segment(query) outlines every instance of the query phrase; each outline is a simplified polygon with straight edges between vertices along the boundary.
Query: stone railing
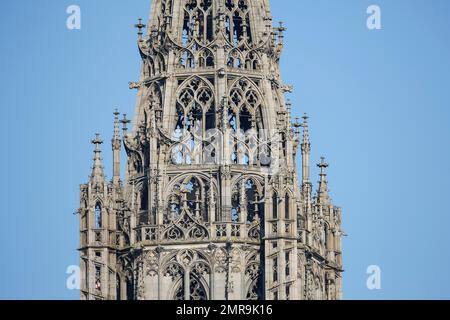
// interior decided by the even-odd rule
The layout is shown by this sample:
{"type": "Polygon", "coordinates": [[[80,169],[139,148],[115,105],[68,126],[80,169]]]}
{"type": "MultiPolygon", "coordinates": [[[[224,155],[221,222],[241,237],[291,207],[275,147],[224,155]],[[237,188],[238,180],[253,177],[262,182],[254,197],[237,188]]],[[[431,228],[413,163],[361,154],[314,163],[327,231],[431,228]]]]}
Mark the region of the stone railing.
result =
{"type": "Polygon", "coordinates": [[[217,241],[240,240],[254,242],[259,242],[259,239],[249,234],[250,229],[254,227],[254,226],[244,223],[230,223],[216,222],[218,223],[207,224],[205,228],[208,230],[209,236],[207,239],[190,239],[182,238],[174,240],[169,240],[164,237],[165,232],[167,229],[163,227],[153,226],[140,226],[135,228],[134,231],[135,236],[134,239],[136,243],[144,243],[155,244],[161,242],[191,241],[194,242],[217,241]]]}

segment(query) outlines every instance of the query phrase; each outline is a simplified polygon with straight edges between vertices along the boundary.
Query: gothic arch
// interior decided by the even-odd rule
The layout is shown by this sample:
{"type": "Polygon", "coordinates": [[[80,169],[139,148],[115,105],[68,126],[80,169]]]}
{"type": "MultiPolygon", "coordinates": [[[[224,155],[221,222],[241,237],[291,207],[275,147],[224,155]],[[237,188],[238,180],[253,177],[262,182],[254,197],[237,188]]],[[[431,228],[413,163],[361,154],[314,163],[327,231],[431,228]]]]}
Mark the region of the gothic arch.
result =
{"type": "Polygon", "coordinates": [[[194,180],[197,181],[199,192],[199,201],[201,202],[200,209],[200,220],[204,222],[208,222],[212,220],[212,215],[217,213],[219,203],[214,201],[218,194],[218,190],[217,181],[209,176],[201,173],[194,174],[186,174],[179,176],[172,181],[167,188],[168,192],[166,193],[165,198],[167,209],[168,220],[176,220],[181,214],[184,201],[188,201],[188,206],[192,211],[192,206],[189,202],[197,201],[197,199],[192,199],[192,196],[184,200],[182,193],[182,188],[184,188],[194,180]]]}
{"type": "Polygon", "coordinates": [[[252,50],[248,52],[245,58],[245,61],[244,66],[246,70],[260,70],[261,68],[262,60],[259,54],[256,50],[252,50]]]}
{"type": "Polygon", "coordinates": [[[246,296],[244,298],[248,300],[260,300],[261,296],[260,288],[261,282],[260,284],[261,277],[260,259],[257,253],[253,253],[246,257],[245,280],[244,288],[245,290],[244,292],[246,296]]]}
{"type": "Polygon", "coordinates": [[[205,283],[204,279],[200,278],[193,274],[189,274],[189,286],[190,284],[189,292],[190,294],[189,299],[186,299],[185,294],[185,289],[184,287],[185,283],[184,278],[181,278],[176,281],[169,292],[166,300],[173,300],[178,301],[183,300],[200,301],[204,301],[209,300],[209,286],[205,283]]]}
{"type": "Polygon", "coordinates": [[[241,46],[247,44],[252,43],[252,34],[253,26],[250,25],[250,8],[248,0],[225,0],[225,23],[227,40],[231,46],[241,46]]]}
{"type": "Polygon", "coordinates": [[[212,9],[213,5],[212,0],[203,0],[199,1],[195,0],[186,0],[184,7],[184,18],[181,39],[182,45],[186,47],[190,46],[194,42],[198,41],[200,43],[209,44],[213,39],[214,31],[214,27],[212,9]]]}
{"type": "Polygon", "coordinates": [[[152,52],[152,54],[148,55],[144,61],[144,67],[145,65],[144,73],[145,73],[147,77],[154,77],[161,74],[165,72],[165,61],[164,56],[160,53],[156,52],[152,52]]]}
{"type": "Polygon", "coordinates": [[[206,125],[206,117],[209,112],[214,113],[215,117],[215,100],[214,89],[207,79],[197,76],[192,76],[184,81],[179,87],[176,94],[177,98],[177,109],[179,113],[175,122],[181,129],[188,129],[194,127],[194,123],[189,123],[197,120],[201,121],[203,125],[206,125]],[[195,115],[189,113],[193,110],[198,111],[202,113],[201,115],[195,115]],[[202,116],[200,117],[195,116],[202,116]]]}
{"type": "Polygon", "coordinates": [[[239,112],[245,106],[249,108],[252,113],[256,112],[258,107],[264,104],[263,95],[257,85],[253,81],[246,77],[240,77],[231,83],[229,93],[230,100],[230,104],[239,112]]]}
{"type": "Polygon", "coordinates": [[[235,48],[228,53],[227,64],[228,67],[231,68],[239,69],[243,69],[245,65],[245,60],[243,55],[239,49],[235,48]]]}
{"type": "Polygon", "coordinates": [[[186,48],[182,48],[179,52],[177,57],[178,65],[179,68],[189,69],[197,67],[196,66],[196,61],[195,56],[193,52],[186,48]]]}
{"type": "Polygon", "coordinates": [[[237,122],[236,129],[246,131],[252,129],[258,130],[265,129],[266,127],[261,107],[265,104],[263,95],[257,85],[251,80],[246,77],[241,77],[233,82],[230,86],[229,93],[229,106],[230,112],[234,113],[237,122]]]}
{"type": "MultiPolygon", "coordinates": [[[[232,189],[232,197],[233,201],[232,206],[233,221],[237,222],[240,221],[244,221],[249,224],[255,223],[259,223],[260,219],[264,217],[264,205],[261,201],[264,196],[264,184],[259,177],[252,175],[243,175],[242,177],[236,178],[232,181],[233,188],[232,189]],[[241,216],[244,212],[246,216],[241,216]]],[[[257,232],[259,235],[259,230],[250,230],[253,232],[257,232]]],[[[258,225],[254,226],[258,229],[258,225]]]]}
{"type": "MultiPolygon", "coordinates": [[[[172,164],[177,165],[203,164],[204,158],[208,157],[208,149],[205,149],[210,145],[207,141],[207,132],[216,128],[216,112],[214,90],[208,80],[197,76],[193,76],[184,81],[177,90],[177,98],[173,137],[176,142],[170,147],[170,155],[172,164]]],[[[215,150],[214,148],[211,153],[215,150]]]]}
{"type": "Polygon", "coordinates": [[[189,290],[190,294],[190,299],[196,300],[198,299],[205,300],[209,299],[210,293],[209,294],[210,287],[209,283],[211,279],[205,279],[211,276],[212,272],[210,259],[204,254],[196,250],[180,250],[171,254],[163,259],[162,265],[163,275],[172,279],[172,285],[167,297],[168,300],[185,299],[185,289],[184,287],[187,276],[189,281],[190,286],[189,290]]]}
{"type": "Polygon", "coordinates": [[[103,207],[100,201],[97,201],[95,205],[94,219],[94,224],[96,229],[100,229],[104,227],[103,214],[103,207]]]}
{"type": "Polygon", "coordinates": [[[94,205],[93,209],[94,208],[95,210],[95,205],[99,204],[103,207],[102,208],[105,206],[103,199],[97,196],[98,197],[95,197],[93,201],[94,205]]]}
{"type": "Polygon", "coordinates": [[[215,60],[214,55],[212,51],[206,48],[205,48],[201,50],[198,55],[198,63],[197,63],[200,68],[214,68],[215,64],[215,60]]]}
{"type": "Polygon", "coordinates": [[[296,217],[295,218],[296,212],[296,210],[293,210],[296,208],[295,197],[296,199],[294,192],[289,188],[285,188],[279,193],[281,198],[282,197],[281,201],[283,201],[284,207],[284,211],[281,213],[284,219],[290,220],[294,220],[296,217]],[[290,210],[288,215],[286,210],[290,210]]]}
{"type": "Polygon", "coordinates": [[[157,99],[156,100],[155,102],[161,105],[162,103],[162,93],[161,88],[157,82],[152,82],[147,91],[147,101],[149,101],[148,107],[152,107],[150,103],[153,98],[153,100],[157,99]]]}
{"type": "Polygon", "coordinates": [[[146,98],[147,103],[144,107],[144,122],[147,127],[151,127],[154,120],[158,121],[162,121],[163,111],[162,107],[163,103],[162,94],[160,86],[154,81],[147,89],[146,98]]]}
{"type": "Polygon", "coordinates": [[[230,156],[230,160],[235,164],[247,166],[257,165],[261,164],[261,160],[264,155],[264,145],[263,140],[266,135],[262,129],[265,129],[264,118],[261,111],[261,107],[264,103],[263,96],[257,86],[249,78],[243,77],[234,81],[230,87],[229,94],[228,125],[234,132],[233,146],[230,156]]]}
{"type": "Polygon", "coordinates": [[[261,193],[264,188],[265,184],[264,177],[258,174],[241,174],[243,175],[239,175],[233,176],[231,183],[234,185],[239,183],[243,180],[253,179],[256,184],[261,191],[261,193]]]}
{"type": "Polygon", "coordinates": [[[217,181],[213,178],[211,181],[211,176],[203,172],[191,172],[189,173],[181,174],[173,178],[167,188],[169,190],[171,189],[177,184],[181,181],[187,181],[191,179],[189,178],[200,178],[204,180],[209,183],[211,183],[212,182],[215,188],[216,192],[218,187],[217,181]]]}
{"type": "Polygon", "coordinates": [[[177,241],[190,239],[193,240],[203,240],[209,238],[209,231],[205,224],[212,220],[211,216],[213,212],[217,212],[217,204],[213,202],[216,194],[213,185],[206,180],[194,175],[187,175],[185,178],[176,180],[176,183],[172,185],[170,193],[166,195],[167,211],[166,215],[167,227],[164,232],[163,237],[168,240],[177,241]]]}
{"type": "Polygon", "coordinates": [[[271,196],[271,201],[272,207],[271,218],[274,219],[278,219],[279,217],[279,196],[277,192],[276,191],[272,191],[271,196]]]}

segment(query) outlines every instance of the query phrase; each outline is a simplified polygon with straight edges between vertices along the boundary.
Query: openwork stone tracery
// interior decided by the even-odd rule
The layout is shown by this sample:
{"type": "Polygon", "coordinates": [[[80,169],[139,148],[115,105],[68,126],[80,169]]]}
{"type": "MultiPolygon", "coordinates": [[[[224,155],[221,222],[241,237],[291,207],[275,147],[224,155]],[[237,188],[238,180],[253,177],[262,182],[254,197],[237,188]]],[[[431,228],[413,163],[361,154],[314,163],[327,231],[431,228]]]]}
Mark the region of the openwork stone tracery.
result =
{"type": "Polygon", "coordinates": [[[279,65],[284,39],[284,26],[273,27],[268,0],[154,0],[148,25],[138,22],[138,47],[142,62],[140,80],[130,83],[130,88],[138,91],[136,112],[132,128],[126,115],[122,119],[116,111],[113,140],[113,179],[106,183],[101,154],[102,141],[99,135],[92,141],[95,146],[93,167],[90,181],[80,188],[80,243],[83,299],[164,299],[187,300],[228,299],[339,299],[341,294],[342,251],[341,246],[341,210],[333,205],[329,196],[325,158],[318,165],[320,173],[316,197],[310,178],[310,154],[309,123],[306,114],[302,121],[291,117],[291,105],[284,97],[293,88],[282,83],[279,65]],[[127,154],[126,174],[123,182],[120,170],[122,143],[127,154]],[[297,164],[297,153],[301,153],[301,166],[297,164]],[[301,182],[298,177],[297,167],[301,167],[301,182]]]}

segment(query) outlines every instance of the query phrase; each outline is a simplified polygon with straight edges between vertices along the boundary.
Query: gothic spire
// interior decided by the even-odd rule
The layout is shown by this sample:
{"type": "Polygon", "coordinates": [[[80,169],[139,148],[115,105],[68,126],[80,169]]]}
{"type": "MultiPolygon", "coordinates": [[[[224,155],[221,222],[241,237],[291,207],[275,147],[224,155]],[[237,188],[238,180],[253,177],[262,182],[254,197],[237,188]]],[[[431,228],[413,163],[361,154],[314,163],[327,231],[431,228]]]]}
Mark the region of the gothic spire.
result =
{"type": "Polygon", "coordinates": [[[325,162],[325,157],[321,157],[321,162],[317,165],[320,169],[320,176],[319,185],[317,193],[317,199],[318,203],[322,204],[326,204],[330,202],[327,177],[326,170],[329,166],[329,164],[325,162]]]}
{"type": "Polygon", "coordinates": [[[117,109],[116,109],[114,113],[113,112],[114,118],[114,132],[113,141],[117,141],[120,140],[119,127],[120,122],[119,120],[119,116],[120,114],[117,109]]]}
{"type": "Polygon", "coordinates": [[[303,186],[304,186],[310,183],[310,158],[311,146],[309,136],[309,124],[308,122],[309,118],[307,114],[305,113],[303,117],[303,140],[301,145],[302,155],[302,172],[303,186]]]}
{"type": "Polygon", "coordinates": [[[101,156],[102,151],[101,150],[101,145],[103,144],[103,140],[101,139],[100,134],[97,133],[95,139],[94,139],[90,142],[95,145],[93,164],[91,178],[91,182],[99,183],[103,183],[105,179],[103,163],[101,156]]]}
{"type": "Polygon", "coordinates": [[[120,183],[120,160],[121,144],[121,140],[119,132],[119,117],[120,113],[116,110],[114,113],[114,133],[112,141],[113,161],[113,183],[117,185],[118,184],[120,183]]]}

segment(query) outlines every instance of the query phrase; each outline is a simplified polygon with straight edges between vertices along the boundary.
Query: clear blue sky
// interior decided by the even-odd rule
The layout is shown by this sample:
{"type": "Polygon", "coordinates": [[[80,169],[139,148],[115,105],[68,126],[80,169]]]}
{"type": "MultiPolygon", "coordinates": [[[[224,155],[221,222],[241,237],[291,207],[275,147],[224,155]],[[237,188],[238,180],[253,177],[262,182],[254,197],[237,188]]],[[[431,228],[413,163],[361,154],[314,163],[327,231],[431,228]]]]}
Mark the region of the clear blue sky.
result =
{"type": "MultiPolygon", "coordinates": [[[[286,47],[282,62],[284,81],[297,89],[291,96],[297,115],[307,112],[311,115],[313,160],[325,154],[331,164],[329,180],[334,201],[343,207],[344,229],[349,234],[344,243],[344,294],[346,299],[369,299],[450,298],[448,266],[450,262],[450,211],[446,201],[449,197],[450,123],[450,1],[446,0],[326,0],[284,0],[271,2],[275,20],[284,20],[287,26],[286,47]],[[369,31],[366,27],[366,8],[374,2],[382,8],[383,31],[369,31]],[[366,267],[376,264],[382,268],[382,291],[369,291],[366,287],[366,267]]],[[[127,88],[128,81],[137,80],[140,60],[136,46],[136,34],[132,26],[140,15],[147,20],[150,1],[66,0],[2,1],[0,14],[1,60],[0,85],[2,150],[0,248],[0,298],[77,299],[78,293],[65,288],[67,265],[78,264],[78,219],[71,214],[78,208],[78,184],[86,181],[90,172],[92,149],[89,141],[98,130],[109,142],[112,131],[112,112],[115,106],[130,114],[134,111],[135,93],[127,88]],[[82,9],[82,31],[70,31],[65,28],[66,8],[75,2],[82,9]]],[[[106,168],[111,177],[110,147],[106,144],[104,155],[106,168]]]]}

